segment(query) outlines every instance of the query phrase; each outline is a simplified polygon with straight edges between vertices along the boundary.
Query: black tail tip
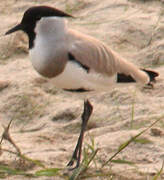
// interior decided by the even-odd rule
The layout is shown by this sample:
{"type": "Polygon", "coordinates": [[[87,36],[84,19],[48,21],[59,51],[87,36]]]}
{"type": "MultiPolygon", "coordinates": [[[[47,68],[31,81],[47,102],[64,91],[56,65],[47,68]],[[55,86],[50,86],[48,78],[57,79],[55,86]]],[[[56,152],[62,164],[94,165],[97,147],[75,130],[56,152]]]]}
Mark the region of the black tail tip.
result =
{"type": "Polygon", "coordinates": [[[160,76],[159,75],[159,73],[155,71],[146,69],[142,69],[143,71],[147,73],[150,79],[150,82],[155,82],[156,81],[156,77],[160,76]]]}

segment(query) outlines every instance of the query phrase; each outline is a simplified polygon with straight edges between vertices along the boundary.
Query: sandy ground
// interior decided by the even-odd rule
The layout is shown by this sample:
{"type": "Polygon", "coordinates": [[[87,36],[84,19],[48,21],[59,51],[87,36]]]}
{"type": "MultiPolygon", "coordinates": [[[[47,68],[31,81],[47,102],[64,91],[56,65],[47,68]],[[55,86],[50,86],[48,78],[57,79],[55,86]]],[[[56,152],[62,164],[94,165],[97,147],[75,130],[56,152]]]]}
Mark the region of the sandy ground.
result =
{"type": "MultiPolygon", "coordinates": [[[[0,132],[3,133],[2,125],[7,125],[10,120],[14,119],[13,123],[10,130],[12,137],[23,153],[32,158],[41,160],[49,167],[64,167],[70,158],[76,142],[80,129],[80,115],[83,110],[83,99],[77,95],[66,93],[51,86],[48,87],[44,85],[45,80],[34,71],[29,60],[27,45],[27,38],[23,33],[19,32],[9,36],[2,36],[8,29],[20,21],[23,13],[29,7],[42,4],[54,6],[70,13],[77,17],[77,19],[69,20],[69,26],[93,36],[103,41],[116,51],[129,60],[140,66],[152,68],[159,72],[160,76],[157,81],[153,89],[147,89],[137,86],[119,86],[109,92],[93,95],[89,98],[94,107],[94,111],[89,123],[87,132],[84,141],[90,143],[89,139],[93,136],[96,146],[100,149],[97,156],[103,161],[107,160],[117,150],[120,145],[134,135],[140,132],[158,118],[161,118],[160,122],[142,136],[146,143],[133,143],[124,150],[117,158],[135,162],[135,167],[123,164],[112,164],[111,169],[118,175],[114,179],[142,180],[151,179],[154,174],[160,170],[164,157],[164,111],[164,48],[164,18],[163,14],[164,10],[164,3],[161,1],[151,0],[147,1],[139,0],[100,0],[79,0],[45,0],[29,1],[21,0],[1,0],[0,7],[1,11],[0,16],[1,20],[0,27],[0,114],[0,132]],[[132,128],[131,124],[133,118],[132,128]]],[[[16,160],[14,156],[4,152],[0,158],[0,163],[5,162],[13,163],[16,160]]],[[[1,147],[15,150],[5,140],[1,147]]],[[[14,177],[10,176],[8,179],[28,179],[30,178],[14,177]]],[[[38,179],[50,180],[51,178],[43,177],[38,179]]]]}

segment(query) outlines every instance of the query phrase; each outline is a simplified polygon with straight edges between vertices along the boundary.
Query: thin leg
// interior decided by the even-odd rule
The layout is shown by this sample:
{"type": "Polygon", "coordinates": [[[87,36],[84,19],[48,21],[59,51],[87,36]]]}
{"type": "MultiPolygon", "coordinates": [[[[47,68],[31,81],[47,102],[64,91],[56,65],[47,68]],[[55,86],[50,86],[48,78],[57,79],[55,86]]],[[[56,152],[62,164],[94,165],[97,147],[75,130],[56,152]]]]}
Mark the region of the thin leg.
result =
{"type": "Polygon", "coordinates": [[[81,130],[76,146],[71,159],[67,165],[68,166],[72,166],[74,163],[74,161],[77,161],[75,168],[79,167],[81,157],[82,147],[83,139],[87,124],[90,117],[92,113],[93,107],[89,101],[90,100],[86,100],[85,102],[84,100],[84,109],[83,113],[81,117],[82,121],[81,130]]]}

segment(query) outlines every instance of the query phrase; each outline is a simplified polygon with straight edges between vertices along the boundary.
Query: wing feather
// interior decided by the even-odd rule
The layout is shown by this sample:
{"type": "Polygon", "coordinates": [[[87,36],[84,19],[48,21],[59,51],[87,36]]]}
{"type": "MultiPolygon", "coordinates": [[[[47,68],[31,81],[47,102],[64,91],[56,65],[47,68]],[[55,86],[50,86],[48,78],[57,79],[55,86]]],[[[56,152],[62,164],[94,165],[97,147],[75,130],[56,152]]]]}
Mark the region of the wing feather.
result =
{"type": "Polygon", "coordinates": [[[145,83],[149,83],[149,79],[148,75],[130,62],[127,61],[116,53],[103,43],[94,38],[91,37],[78,32],[73,30],[69,31],[70,44],[69,48],[69,52],[73,54],[78,61],[85,66],[89,67],[91,71],[92,70],[98,73],[100,73],[108,76],[112,76],[117,73],[122,73],[127,75],[131,75],[137,82],[145,83]]]}

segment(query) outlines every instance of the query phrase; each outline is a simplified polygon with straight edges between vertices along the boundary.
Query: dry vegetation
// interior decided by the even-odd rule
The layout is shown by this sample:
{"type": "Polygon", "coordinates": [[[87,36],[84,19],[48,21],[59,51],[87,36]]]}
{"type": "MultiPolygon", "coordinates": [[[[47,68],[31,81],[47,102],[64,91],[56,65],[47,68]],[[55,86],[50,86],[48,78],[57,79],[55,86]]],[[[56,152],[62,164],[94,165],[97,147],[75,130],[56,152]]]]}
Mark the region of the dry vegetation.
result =
{"type": "Polygon", "coordinates": [[[84,179],[137,180],[160,180],[164,179],[163,169],[164,153],[164,143],[163,139],[164,135],[164,65],[164,18],[163,14],[164,10],[164,5],[162,0],[151,0],[147,1],[137,0],[96,0],[39,0],[35,1],[29,0],[1,0],[0,7],[1,11],[0,15],[1,19],[0,28],[0,70],[1,74],[0,83],[0,131],[3,138],[0,151],[0,179],[17,180],[38,178],[39,180],[78,179],[84,179]],[[65,169],[66,164],[70,158],[78,137],[80,129],[80,115],[82,112],[83,101],[81,97],[64,92],[46,83],[48,81],[41,77],[34,71],[28,58],[27,38],[23,33],[19,32],[10,36],[2,36],[6,31],[15,24],[19,22],[24,11],[31,6],[40,4],[49,5],[59,8],[71,14],[78,18],[69,21],[69,25],[74,28],[91,35],[105,42],[113,49],[129,60],[141,66],[153,68],[161,74],[153,89],[131,86],[127,87],[121,86],[117,87],[109,92],[96,94],[89,98],[94,107],[94,111],[88,125],[83,153],[83,162],[79,169],[70,172],[65,169]],[[8,124],[12,119],[12,123],[9,129],[8,124]]]}

